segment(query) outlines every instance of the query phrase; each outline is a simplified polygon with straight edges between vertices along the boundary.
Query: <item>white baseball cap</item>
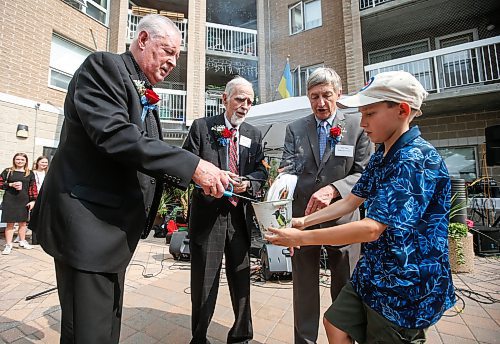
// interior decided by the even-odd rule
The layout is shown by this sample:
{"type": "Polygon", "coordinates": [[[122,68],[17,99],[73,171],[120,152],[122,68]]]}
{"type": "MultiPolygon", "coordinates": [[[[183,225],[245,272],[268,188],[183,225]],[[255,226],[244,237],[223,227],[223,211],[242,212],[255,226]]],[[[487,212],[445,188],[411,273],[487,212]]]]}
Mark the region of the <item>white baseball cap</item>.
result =
{"type": "Polygon", "coordinates": [[[359,107],[385,101],[390,101],[399,103],[404,102],[408,103],[412,109],[418,110],[417,117],[423,113],[420,110],[423,100],[429,95],[419,81],[410,73],[403,71],[393,71],[389,72],[383,72],[371,77],[365,86],[356,94],[342,98],[337,101],[341,106],[349,108],[354,107],[359,107]]]}

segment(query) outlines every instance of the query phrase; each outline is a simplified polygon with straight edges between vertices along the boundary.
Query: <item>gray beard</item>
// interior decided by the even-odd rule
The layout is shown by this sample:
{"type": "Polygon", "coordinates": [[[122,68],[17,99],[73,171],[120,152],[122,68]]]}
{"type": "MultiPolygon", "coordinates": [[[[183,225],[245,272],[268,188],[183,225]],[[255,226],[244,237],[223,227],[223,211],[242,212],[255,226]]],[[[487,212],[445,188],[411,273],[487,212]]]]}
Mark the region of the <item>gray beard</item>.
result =
{"type": "Polygon", "coordinates": [[[246,117],[241,118],[237,116],[237,115],[233,113],[230,118],[229,121],[234,127],[238,127],[239,126],[244,122],[245,118],[246,117]]]}

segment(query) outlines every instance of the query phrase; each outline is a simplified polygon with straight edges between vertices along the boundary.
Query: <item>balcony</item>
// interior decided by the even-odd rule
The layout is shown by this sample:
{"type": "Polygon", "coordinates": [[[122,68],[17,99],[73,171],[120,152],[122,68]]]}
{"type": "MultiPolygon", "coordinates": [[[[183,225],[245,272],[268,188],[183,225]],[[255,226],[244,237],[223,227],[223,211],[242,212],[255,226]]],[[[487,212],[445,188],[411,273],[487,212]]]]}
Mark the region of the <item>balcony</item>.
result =
{"type": "Polygon", "coordinates": [[[164,122],[177,123],[185,123],[186,119],[186,91],[167,89],[158,89],[154,88],[155,92],[160,96],[159,110],[159,114],[160,120],[164,122]]]}
{"type": "Polygon", "coordinates": [[[359,0],[359,6],[360,10],[362,10],[375,7],[385,3],[387,2],[394,1],[392,0],[359,0]]]}
{"type": "Polygon", "coordinates": [[[257,31],[255,30],[211,23],[206,23],[206,47],[207,53],[211,53],[219,55],[241,55],[238,57],[253,59],[257,59],[257,31]]]}
{"type": "Polygon", "coordinates": [[[392,60],[365,66],[365,72],[367,79],[381,72],[403,70],[413,74],[422,84],[429,93],[439,93],[464,87],[479,86],[500,83],[500,35],[492,38],[485,39],[441,49],[392,60]]]}
{"type": "MultiPolygon", "coordinates": [[[[243,28],[211,23],[206,23],[206,52],[215,55],[233,57],[237,57],[247,59],[257,60],[257,31],[243,28]]],[[[129,12],[128,17],[127,35],[126,38],[128,44],[130,44],[136,33],[138,23],[142,17],[129,12]]],[[[187,31],[188,19],[174,22],[182,33],[181,49],[186,50],[187,44],[187,31]]]]}
{"type": "MultiPolygon", "coordinates": [[[[144,16],[134,15],[129,10],[128,17],[128,24],[127,26],[126,41],[129,45],[135,36],[137,30],[137,26],[140,20],[144,16]]],[[[181,33],[181,49],[185,50],[187,43],[187,19],[180,21],[173,21],[179,29],[181,33]]]]}

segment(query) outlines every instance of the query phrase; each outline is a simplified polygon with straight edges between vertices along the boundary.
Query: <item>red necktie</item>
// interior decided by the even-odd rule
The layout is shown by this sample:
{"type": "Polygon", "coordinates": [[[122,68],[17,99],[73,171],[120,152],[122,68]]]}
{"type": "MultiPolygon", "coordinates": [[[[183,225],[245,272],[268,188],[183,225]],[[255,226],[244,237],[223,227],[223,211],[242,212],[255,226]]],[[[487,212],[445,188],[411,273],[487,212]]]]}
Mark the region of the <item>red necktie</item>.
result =
{"type": "MultiPolygon", "coordinates": [[[[232,134],[230,141],[229,148],[229,168],[230,172],[234,173],[238,175],[239,175],[238,166],[237,141],[237,136],[236,134],[237,132],[235,128],[231,128],[230,130],[232,134]]],[[[230,203],[235,207],[238,203],[239,199],[237,197],[233,196],[229,198],[230,203]]]]}

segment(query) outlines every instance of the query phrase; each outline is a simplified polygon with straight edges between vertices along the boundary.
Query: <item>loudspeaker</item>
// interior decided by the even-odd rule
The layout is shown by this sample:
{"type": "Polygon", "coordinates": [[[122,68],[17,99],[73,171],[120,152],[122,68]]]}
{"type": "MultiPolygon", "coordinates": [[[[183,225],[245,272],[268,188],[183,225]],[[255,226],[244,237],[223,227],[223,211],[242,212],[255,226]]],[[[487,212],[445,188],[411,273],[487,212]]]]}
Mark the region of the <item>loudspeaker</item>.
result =
{"type": "Polygon", "coordinates": [[[269,280],[273,277],[279,277],[290,278],[292,271],[292,266],[290,252],[287,247],[279,246],[271,244],[264,244],[261,250],[261,265],[263,273],[264,280],[269,280]]]}
{"type": "Polygon", "coordinates": [[[474,239],[474,246],[476,254],[483,256],[496,255],[500,254],[500,245],[499,247],[500,239],[500,228],[496,227],[476,226],[473,233],[474,239]]]}
{"type": "Polygon", "coordinates": [[[187,231],[177,231],[172,233],[170,242],[169,251],[173,258],[177,260],[190,260],[189,238],[187,237],[188,233],[187,231]]]}
{"type": "Polygon", "coordinates": [[[496,125],[485,128],[486,148],[486,161],[488,166],[500,165],[500,125],[496,125]]]}

